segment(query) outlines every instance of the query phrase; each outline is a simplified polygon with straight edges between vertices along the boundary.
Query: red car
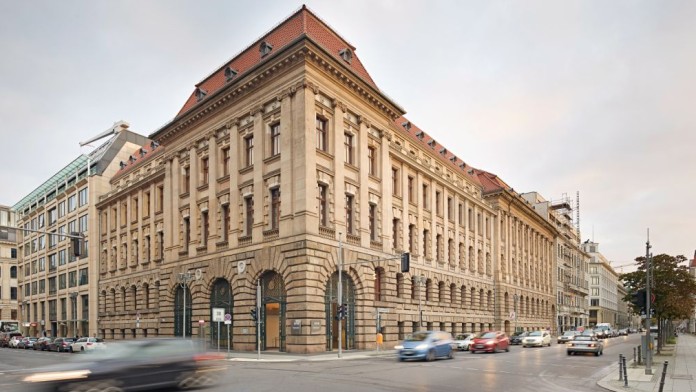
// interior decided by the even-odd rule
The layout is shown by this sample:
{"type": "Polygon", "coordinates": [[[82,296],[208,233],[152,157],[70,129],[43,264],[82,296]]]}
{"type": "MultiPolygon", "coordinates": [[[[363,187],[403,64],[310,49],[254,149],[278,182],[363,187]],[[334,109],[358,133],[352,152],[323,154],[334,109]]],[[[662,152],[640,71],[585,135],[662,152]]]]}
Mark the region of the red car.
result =
{"type": "Polygon", "coordinates": [[[509,351],[509,338],[505,333],[498,331],[486,331],[475,337],[469,348],[472,354],[479,352],[490,352],[494,353],[503,350],[507,352],[509,351]]]}

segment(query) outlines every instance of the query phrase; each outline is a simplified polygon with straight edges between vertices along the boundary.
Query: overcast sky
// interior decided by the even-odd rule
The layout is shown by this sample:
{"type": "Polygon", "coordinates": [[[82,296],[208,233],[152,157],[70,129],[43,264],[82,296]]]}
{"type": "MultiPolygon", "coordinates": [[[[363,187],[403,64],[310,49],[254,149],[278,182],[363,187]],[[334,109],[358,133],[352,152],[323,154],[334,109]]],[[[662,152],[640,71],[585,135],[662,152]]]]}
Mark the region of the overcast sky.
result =
{"type": "MultiPolygon", "coordinates": [[[[537,191],[551,201],[580,192],[581,229],[583,240],[594,238],[603,254],[619,266],[645,253],[646,229],[650,228],[653,253],[683,254],[692,258],[696,245],[696,171],[696,1],[430,1],[328,0],[306,2],[309,8],[357,48],[356,53],[381,90],[407,110],[406,116],[469,164],[499,175],[518,192],[537,191]]],[[[77,144],[107,129],[117,120],[127,120],[134,131],[148,136],[176,115],[193,89],[195,84],[299,8],[303,4],[289,1],[153,1],[22,1],[0,0],[0,148],[0,204],[13,205],[83,152],[77,144]]]]}

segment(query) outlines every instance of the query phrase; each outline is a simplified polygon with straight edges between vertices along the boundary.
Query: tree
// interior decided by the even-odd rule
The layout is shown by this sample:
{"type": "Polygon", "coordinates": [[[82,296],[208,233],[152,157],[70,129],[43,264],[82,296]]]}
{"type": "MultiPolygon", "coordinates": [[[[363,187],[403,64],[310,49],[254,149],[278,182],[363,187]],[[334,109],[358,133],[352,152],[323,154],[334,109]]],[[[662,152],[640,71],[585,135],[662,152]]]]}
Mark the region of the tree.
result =
{"type": "MultiPolygon", "coordinates": [[[[685,265],[680,265],[687,260],[683,255],[673,256],[663,254],[651,257],[652,271],[652,283],[649,288],[655,299],[650,306],[654,310],[653,315],[658,321],[660,327],[663,320],[675,320],[689,318],[696,305],[696,282],[685,265]]],[[[633,272],[621,274],[619,278],[623,283],[628,294],[622,299],[630,305],[634,312],[639,314],[641,310],[631,303],[635,293],[646,288],[646,257],[639,257],[635,259],[639,268],[633,272]]],[[[662,335],[661,327],[659,334],[662,335]]]]}

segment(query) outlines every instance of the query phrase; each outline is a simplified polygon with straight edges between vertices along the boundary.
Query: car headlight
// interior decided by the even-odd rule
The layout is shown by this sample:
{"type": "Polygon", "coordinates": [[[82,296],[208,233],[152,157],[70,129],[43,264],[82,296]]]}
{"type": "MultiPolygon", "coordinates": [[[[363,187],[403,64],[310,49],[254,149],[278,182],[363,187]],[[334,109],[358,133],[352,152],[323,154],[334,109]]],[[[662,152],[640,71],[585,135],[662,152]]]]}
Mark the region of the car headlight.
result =
{"type": "Polygon", "coordinates": [[[426,344],[421,344],[417,346],[414,348],[417,350],[424,350],[428,348],[428,345],[426,344]]]}
{"type": "Polygon", "coordinates": [[[50,372],[33,374],[24,378],[23,381],[33,383],[39,382],[56,381],[65,380],[82,379],[86,378],[91,372],[88,370],[76,370],[74,371],[50,372]]]}
{"type": "Polygon", "coordinates": [[[491,345],[496,344],[492,341],[488,341],[484,344],[489,345],[491,345]]]}
{"type": "Polygon", "coordinates": [[[393,348],[396,350],[402,350],[404,348],[403,345],[397,345],[393,348]]]}

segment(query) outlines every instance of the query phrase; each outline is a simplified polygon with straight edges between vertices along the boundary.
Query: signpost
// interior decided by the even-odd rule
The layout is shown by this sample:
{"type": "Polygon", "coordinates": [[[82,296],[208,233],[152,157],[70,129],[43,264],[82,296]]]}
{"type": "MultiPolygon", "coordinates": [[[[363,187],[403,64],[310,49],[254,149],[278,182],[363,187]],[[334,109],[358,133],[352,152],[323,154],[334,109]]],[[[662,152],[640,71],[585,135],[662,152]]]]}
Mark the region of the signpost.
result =
{"type": "Polygon", "coordinates": [[[230,342],[231,338],[230,333],[230,327],[232,320],[232,316],[229,312],[224,315],[224,323],[227,327],[227,348],[228,354],[229,356],[230,348],[230,342]]]}
{"type": "Polygon", "coordinates": [[[213,322],[217,322],[217,343],[218,353],[220,350],[220,322],[224,321],[225,319],[225,309],[223,308],[212,308],[212,320],[213,322]]]}

